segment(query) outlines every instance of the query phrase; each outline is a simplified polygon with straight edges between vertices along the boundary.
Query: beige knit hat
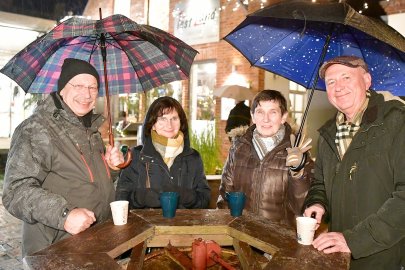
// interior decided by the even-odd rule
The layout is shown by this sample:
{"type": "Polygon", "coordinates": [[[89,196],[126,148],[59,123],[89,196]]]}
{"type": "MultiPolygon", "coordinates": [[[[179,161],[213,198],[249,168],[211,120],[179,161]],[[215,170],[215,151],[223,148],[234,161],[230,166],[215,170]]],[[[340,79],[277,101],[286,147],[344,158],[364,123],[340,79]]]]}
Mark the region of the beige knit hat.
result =
{"type": "Polygon", "coordinates": [[[347,66],[353,68],[362,67],[366,72],[370,72],[368,71],[368,67],[367,65],[362,58],[354,56],[339,56],[326,61],[325,61],[319,70],[319,75],[322,80],[325,76],[325,72],[328,67],[334,64],[339,64],[347,66]]]}

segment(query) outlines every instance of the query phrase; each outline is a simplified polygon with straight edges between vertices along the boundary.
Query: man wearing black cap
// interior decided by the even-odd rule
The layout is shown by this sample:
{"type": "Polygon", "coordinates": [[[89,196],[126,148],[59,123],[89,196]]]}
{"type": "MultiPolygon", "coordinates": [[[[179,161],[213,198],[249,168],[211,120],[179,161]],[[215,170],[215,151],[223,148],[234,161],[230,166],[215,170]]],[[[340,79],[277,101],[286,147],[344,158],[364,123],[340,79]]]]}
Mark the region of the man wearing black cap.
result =
{"type": "Polygon", "coordinates": [[[111,169],[118,170],[117,165],[123,162],[123,157],[116,147],[109,146],[105,149],[98,129],[103,121],[103,116],[93,113],[99,86],[99,76],[95,68],[88,62],[76,59],[65,59],[62,66],[56,92],[52,93],[38,106],[33,114],[19,125],[14,132],[6,166],[3,198],[3,204],[10,213],[23,221],[23,256],[31,254],[69,236],[84,231],[96,222],[102,222],[110,218],[110,208],[109,204],[114,198],[113,178],[111,169]]]}
{"type": "Polygon", "coordinates": [[[305,217],[315,213],[318,224],[323,217],[329,224],[329,232],[321,234],[314,240],[313,246],[324,253],[342,252],[350,252],[352,257],[350,269],[391,269],[400,270],[405,256],[405,163],[404,155],[405,143],[405,106],[397,100],[384,100],[384,96],[368,89],[372,79],[366,64],[361,58],[350,56],[340,56],[325,62],[319,72],[321,78],[325,80],[327,95],[330,102],[338,111],[336,116],[319,129],[318,154],[316,158],[315,177],[305,202],[305,217]]]}

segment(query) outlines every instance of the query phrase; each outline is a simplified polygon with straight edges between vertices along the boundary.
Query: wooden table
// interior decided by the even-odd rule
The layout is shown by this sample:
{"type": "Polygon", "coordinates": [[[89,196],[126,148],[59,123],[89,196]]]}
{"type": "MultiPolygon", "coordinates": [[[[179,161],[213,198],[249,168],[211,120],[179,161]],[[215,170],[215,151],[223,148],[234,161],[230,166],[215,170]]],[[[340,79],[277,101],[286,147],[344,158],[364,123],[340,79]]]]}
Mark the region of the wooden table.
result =
{"type": "Polygon", "coordinates": [[[241,217],[235,218],[229,215],[229,210],[215,210],[211,209],[199,210],[177,210],[175,218],[171,219],[163,218],[161,210],[158,210],[135,210],[130,212],[127,224],[122,226],[114,226],[111,220],[93,227],[79,234],[54,244],[30,256],[25,257],[23,262],[26,269],[64,269],[121,269],[114,259],[126,251],[132,248],[131,259],[127,269],[142,269],[145,251],[146,247],[165,247],[170,241],[173,246],[190,246],[193,240],[199,238],[207,240],[214,240],[222,246],[233,246],[244,269],[263,269],[258,266],[255,257],[257,253],[252,252],[251,246],[274,256],[264,269],[349,269],[350,255],[346,253],[336,253],[328,255],[318,251],[311,246],[304,246],[297,243],[294,230],[251,214],[245,211],[241,217]]]}

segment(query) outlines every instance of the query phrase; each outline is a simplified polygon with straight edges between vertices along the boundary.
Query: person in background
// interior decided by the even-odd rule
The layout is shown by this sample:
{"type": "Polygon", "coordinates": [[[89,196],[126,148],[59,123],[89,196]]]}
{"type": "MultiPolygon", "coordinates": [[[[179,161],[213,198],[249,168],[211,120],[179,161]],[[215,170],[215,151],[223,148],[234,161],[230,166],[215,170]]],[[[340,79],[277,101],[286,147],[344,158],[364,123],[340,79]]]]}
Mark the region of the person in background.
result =
{"type": "Polygon", "coordinates": [[[319,130],[318,153],[315,166],[315,177],[305,202],[305,217],[315,214],[318,222],[325,218],[329,223],[329,232],[321,234],[312,242],[315,248],[326,253],[343,252],[351,252],[350,269],[397,270],[401,269],[401,258],[405,260],[405,161],[404,157],[405,141],[405,105],[396,99],[384,100],[384,96],[369,89],[372,79],[367,65],[361,58],[352,56],[340,56],[324,62],[319,72],[321,78],[325,80],[328,100],[338,111],[335,117],[326,122],[319,130]]]}
{"type": "Polygon", "coordinates": [[[131,209],[138,208],[161,208],[159,197],[161,192],[174,191],[179,193],[179,203],[178,208],[207,208],[210,200],[210,188],[207,182],[201,157],[199,153],[190,147],[190,142],[186,115],[180,103],[171,97],[160,97],[152,103],[146,115],[142,130],[142,140],[143,144],[132,149],[133,159],[129,167],[123,170],[118,181],[116,191],[116,200],[129,200],[131,209]]]}
{"type": "Polygon", "coordinates": [[[119,114],[120,120],[115,124],[115,128],[120,135],[122,136],[124,135],[124,131],[126,127],[127,127],[130,122],[128,120],[127,112],[125,111],[121,111],[119,114]]]}
{"type": "Polygon", "coordinates": [[[238,101],[234,108],[230,111],[226,124],[225,131],[227,134],[230,141],[232,141],[232,138],[237,137],[234,135],[230,135],[235,128],[242,127],[246,127],[250,126],[251,120],[250,108],[246,105],[245,104],[243,99],[242,101],[238,101]]]}
{"type": "Polygon", "coordinates": [[[253,213],[283,224],[295,226],[295,216],[302,214],[302,206],[309,187],[312,176],[311,170],[313,163],[310,158],[306,159],[306,153],[311,147],[311,140],[302,139],[303,143],[296,147],[292,147],[295,138],[291,131],[290,125],[286,121],[288,115],[286,98],[278,91],[272,90],[264,90],[256,94],[252,103],[251,110],[253,125],[249,127],[245,134],[234,141],[224,167],[220,187],[220,193],[217,203],[218,208],[228,208],[225,192],[242,191],[246,194],[246,202],[245,209],[253,213]]]}
{"type": "Polygon", "coordinates": [[[102,116],[92,112],[98,95],[99,85],[99,76],[95,68],[88,62],[76,59],[69,58],[64,60],[58,82],[58,91],[49,95],[43,102],[39,104],[34,113],[17,127],[13,135],[5,171],[5,178],[2,201],[5,207],[11,214],[23,221],[22,257],[29,255],[71,235],[79,233],[85,230],[95,223],[106,221],[111,215],[109,203],[114,200],[114,192],[112,170],[119,170],[116,166],[124,161],[123,155],[114,147],[109,146],[105,149],[98,128],[104,120],[102,116]]]}

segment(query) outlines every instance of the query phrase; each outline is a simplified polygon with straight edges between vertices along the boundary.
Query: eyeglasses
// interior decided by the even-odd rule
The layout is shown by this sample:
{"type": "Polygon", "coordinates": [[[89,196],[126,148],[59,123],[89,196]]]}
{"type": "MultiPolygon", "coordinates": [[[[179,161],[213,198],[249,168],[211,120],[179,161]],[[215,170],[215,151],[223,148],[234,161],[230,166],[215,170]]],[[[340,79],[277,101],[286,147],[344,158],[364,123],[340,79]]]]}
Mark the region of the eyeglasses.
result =
{"type": "Polygon", "coordinates": [[[166,125],[170,122],[171,123],[178,123],[180,122],[180,118],[178,117],[173,117],[169,119],[170,118],[164,117],[158,117],[157,119],[157,123],[161,125],[166,125]]]}
{"type": "Polygon", "coordinates": [[[87,86],[79,84],[75,85],[70,83],[67,84],[69,84],[77,91],[83,91],[84,89],[88,89],[92,95],[94,95],[98,93],[98,88],[95,86],[87,86]]]}

